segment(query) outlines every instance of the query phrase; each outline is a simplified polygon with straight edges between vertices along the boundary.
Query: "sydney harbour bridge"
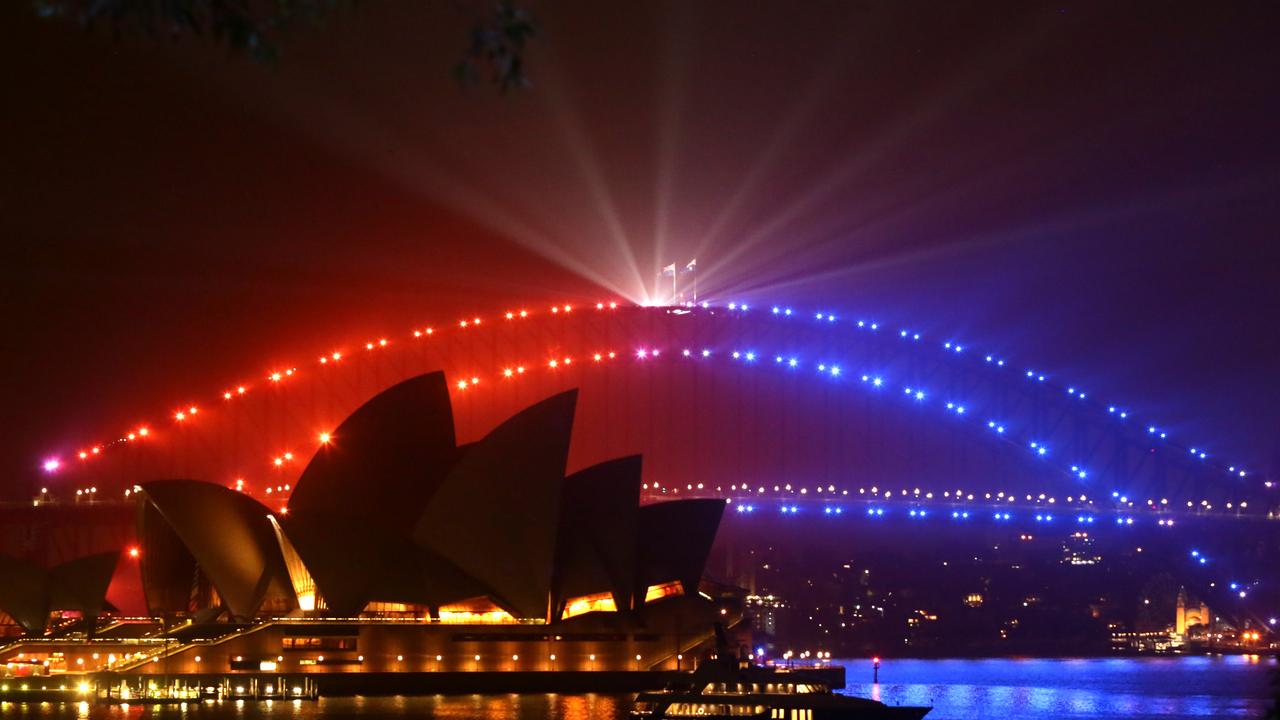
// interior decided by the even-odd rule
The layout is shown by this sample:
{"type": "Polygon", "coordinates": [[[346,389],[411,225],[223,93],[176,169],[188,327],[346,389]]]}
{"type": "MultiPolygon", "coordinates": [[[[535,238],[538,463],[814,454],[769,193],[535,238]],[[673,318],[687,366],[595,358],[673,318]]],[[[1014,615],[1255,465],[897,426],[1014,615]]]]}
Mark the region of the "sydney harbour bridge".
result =
{"type": "MultiPolygon", "coordinates": [[[[724,498],[728,533],[820,531],[839,527],[844,538],[883,528],[901,538],[937,533],[1035,532],[1114,534],[1160,539],[1219,596],[1252,604],[1249,593],[1266,596],[1264,551],[1236,545],[1241,529],[1280,526],[1280,493],[1263,468],[1214,453],[1212,439],[1184,437],[1177,429],[1186,418],[1146,418],[1120,398],[1105,398],[1053,371],[1051,362],[1005,355],[962,337],[940,337],[835,310],[725,301],[654,307],[602,299],[594,302],[540,302],[436,320],[357,342],[301,351],[289,362],[228,376],[124,427],[112,428],[48,451],[39,487],[22,504],[30,515],[129,505],[134,484],[156,478],[189,478],[226,484],[286,513],[291,489],[318,447],[343,443],[335,425],[377,392],[412,375],[443,369],[449,379],[459,442],[474,441],[518,409],[566,388],[581,388],[570,459],[570,470],[616,456],[644,453],[644,501],[691,497],[724,498]]],[[[47,553],[67,556],[130,540],[123,523],[117,533],[62,527],[47,553]]],[[[1270,612],[1264,603],[1247,611],[1262,623],[1270,612]]]]}

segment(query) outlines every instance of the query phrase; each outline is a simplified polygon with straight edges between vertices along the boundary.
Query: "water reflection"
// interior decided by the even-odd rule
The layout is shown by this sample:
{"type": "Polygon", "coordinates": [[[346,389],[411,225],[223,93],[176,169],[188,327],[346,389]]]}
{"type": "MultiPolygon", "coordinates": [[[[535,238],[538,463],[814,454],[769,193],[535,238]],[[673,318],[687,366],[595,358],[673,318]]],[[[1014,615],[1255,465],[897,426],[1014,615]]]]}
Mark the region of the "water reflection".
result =
{"type": "MultiPolygon", "coordinates": [[[[903,660],[883,661],[880,673],[881,685],[851,683],[846,693],[868,696],[877,689],[883,702],[893,705],[933,705],[929,720],[984,718],[1013,718],[1031,720],[1085,718],[1096,720],[1106,718],[1157,717],[1165,719],[1261,717],[1268,703],[1268,675],[1276,660],[1249,656],[1223,657],[1070,659],[1066,660],[989,659],[983,660],[903,660]]],[[[866,661],[846,661],[846,670],[850,679],[865,675],[866,661]]]]}
{"type": "MultiPolygon", "coordinates": [[[[1269,674],[1276,660],[1254,657],[1221,658],[1115,658],[1088,660],[884,660],[878,685],[852,683],[848,692],[866,697],[877,696],[890,705],[932,705],[935,709],[928,720],[1007,718],[1015,720],[1109,720],[1133,717],[1172,720],[1260,717],[1267,706],[1269,674]]],[[[325,698],[317,702],[283,702],[191,703],[181,708],[138,705],[107,706],[82,703],[28,703],[0,701],[0,720],[23,718],[72,720],[322,720],[336,719],[383,720],[442,718],[474,720],[623,720],[631,709],[631,695],[567,694],[325,698]]],[[[848,678],[871,680],[868,661],[847,661],[848,678]]]]}

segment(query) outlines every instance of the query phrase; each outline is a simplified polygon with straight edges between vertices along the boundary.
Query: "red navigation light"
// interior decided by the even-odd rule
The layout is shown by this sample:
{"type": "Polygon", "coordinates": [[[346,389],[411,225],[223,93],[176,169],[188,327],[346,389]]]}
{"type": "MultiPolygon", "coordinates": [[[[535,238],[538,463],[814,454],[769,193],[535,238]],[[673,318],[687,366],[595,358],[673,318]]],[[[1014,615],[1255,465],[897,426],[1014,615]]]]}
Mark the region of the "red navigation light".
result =
{"type": "Polygon", "coordinates": [[[128,552],[130,558],[138,558],[140,554],[139,548],[135,547],[130,548],[128,552]]]}
{"type": "Polygon", "coordinates": [[[880,657],[873,657],[872,659],[873,665],[878,666],[880,665],[881,661],[880,657]]]}

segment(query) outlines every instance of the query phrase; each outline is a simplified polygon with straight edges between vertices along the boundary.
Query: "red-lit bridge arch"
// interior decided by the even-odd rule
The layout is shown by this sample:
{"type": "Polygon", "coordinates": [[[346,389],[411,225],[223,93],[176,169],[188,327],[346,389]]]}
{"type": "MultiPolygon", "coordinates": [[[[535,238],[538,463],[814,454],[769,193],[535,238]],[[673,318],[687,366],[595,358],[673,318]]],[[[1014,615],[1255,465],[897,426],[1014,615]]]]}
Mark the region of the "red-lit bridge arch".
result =
{"type": "Polygon", "coordinates": [[[48,495],[84,502],[120,498],[138,481],[163,477],[191,477],[233,486],[283,506],[305,463],[322,442],[342,443],[330,433],[349,412],[382,389],[414,374],[443,368],[451,379],[459,439],[474,439],[526,404],[571,386],[583,389],[570,464],[575,467],[637,451],[646,456],[646,490],[650,496],[698,494],[760,500],[853,498],[1003,507],[1036,506],[1098,511],[1266,516],[1275,502],[1269,482],[1174,436],[1162,425],[1033,368],[964,344],[823,311],[737,305],[649,308],[605,302],[590,305],[531,305],[407,329],[398,335],[370,337],[363,345],[322,348],[282,367],[231,377],[219,388],[195,391],[150,418],[51,453],[46,462],[48,495]]]}

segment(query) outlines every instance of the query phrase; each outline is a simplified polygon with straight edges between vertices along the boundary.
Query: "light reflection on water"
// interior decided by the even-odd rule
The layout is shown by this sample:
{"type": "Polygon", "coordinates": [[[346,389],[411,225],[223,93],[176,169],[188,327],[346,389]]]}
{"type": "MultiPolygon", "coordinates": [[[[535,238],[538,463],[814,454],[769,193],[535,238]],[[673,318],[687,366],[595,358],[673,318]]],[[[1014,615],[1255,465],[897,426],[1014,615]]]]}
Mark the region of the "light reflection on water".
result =
{"type": "Polygon", "coordinates": [[[928,720],[963,720],[988,718],[1097,720],[1135,717],[1168,720],[1192,718],[1260,718],[1268,706],[1269,680],[1276,660],[1252,656],[1156,658],[883,660],[878,688],[870,682],[870,660],[839,661],[846,667],[849,694],[874,696],[891,705],[930,705],[935,708],[928,720]]]}
{"type": "MultiPolygon", "coordinates": [[[[1014,720],[1112,720],[1131,717],[1168,719],[1261,717],[1267,705],[1269,673],[1275,666],[1275,659],[1189,657],[1185,658],[1122,658],[1075,660],[993,659],[937,660],[883,660],[879,686],[857,680],[871,680],[868,660],[845,661],[851,694],[878,698],[890,704],[934,705],[928,720],[1007,718],[1014,720]]],[[[543,694],[325,698],[317,702],[229,703],[219,704],[189,703],[182,707],[94,706],[83,703],[1,703],[0,718],[54,718],[70,720],[281,720],[437,718],[476,720],[623,720],[631,707],[631,695],[567,695],[543,694]]]]}

